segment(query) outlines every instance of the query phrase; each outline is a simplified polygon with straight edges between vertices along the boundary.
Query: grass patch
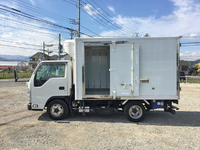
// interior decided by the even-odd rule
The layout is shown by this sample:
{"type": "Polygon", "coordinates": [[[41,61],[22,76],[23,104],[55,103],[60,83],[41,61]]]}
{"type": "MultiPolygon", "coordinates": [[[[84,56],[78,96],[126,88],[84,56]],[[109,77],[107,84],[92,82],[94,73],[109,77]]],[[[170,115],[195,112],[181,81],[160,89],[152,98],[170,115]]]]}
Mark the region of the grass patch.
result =
{"type": "MultiPolygon", "coordinates": [[[[0,79],[14,79],[14,72],[13,71],[9,73],[7,72],[0,72],[0,79]]],[[[30,78],[32,74],[32,71],[21,71],[23,72],[18,72],[17,74],[19,79],[20,78],[30,78]]]]}
{"type": "MultiPolygon", "coordinates": [[[[195,83],[200,84],[200,81],[187,81],[187,83],[191,83],[195,83]]],[[[185,81],[180,81],[180,83],[186,83],[185,81]]]]}

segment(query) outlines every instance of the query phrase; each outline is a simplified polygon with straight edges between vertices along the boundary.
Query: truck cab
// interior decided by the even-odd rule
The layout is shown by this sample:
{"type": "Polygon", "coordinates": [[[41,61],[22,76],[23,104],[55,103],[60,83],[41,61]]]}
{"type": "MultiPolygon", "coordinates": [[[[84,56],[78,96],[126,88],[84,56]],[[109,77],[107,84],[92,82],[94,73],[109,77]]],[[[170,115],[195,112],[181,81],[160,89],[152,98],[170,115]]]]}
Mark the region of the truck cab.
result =
{"type": "MultiPolygon", "coordinates": [[[[71,84],[72,86],[71,77],[71,68],[70,61],[42,61],[37,67],[31,77],[29,82],[28,83],[28,94],[29,100],[28,109],[31,110],[42,110],[46,107],[47,107],[49,103],[53,100],[58,99],[64,99],[69,98],[70,94],[71,84]]],[[[62,109],[58,105],[53,107],[58,109],[62,109]]]]}

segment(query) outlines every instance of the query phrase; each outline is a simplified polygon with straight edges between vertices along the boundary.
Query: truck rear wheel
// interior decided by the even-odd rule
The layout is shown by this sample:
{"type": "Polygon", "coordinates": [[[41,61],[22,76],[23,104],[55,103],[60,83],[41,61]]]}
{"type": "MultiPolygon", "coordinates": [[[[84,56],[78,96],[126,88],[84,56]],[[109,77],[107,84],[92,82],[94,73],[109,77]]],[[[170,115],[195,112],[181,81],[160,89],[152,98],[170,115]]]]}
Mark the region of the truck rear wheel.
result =
{"type": "Polygon", "coordinates": [[[134,122],[138,122],[142,120],[142,118],[143,120],[146,114],[146,112],[145,108],[141,102],[137,101],[130,101],[132,102],[128,102],[125,107],[124,109],[124,113],[127,118],[131,121],[134,122]]]}
{"type": "Polygon", "coordinates": [[[60,120],[64,118],[68,115],[69,109],[68,111],[68,107],[67,105],[64,101],[60,100],[56,99],[58,100],[54,100],[49,103],[47,107],[47,111],[48,115],[51,119],[58,120],[60,120]]]}

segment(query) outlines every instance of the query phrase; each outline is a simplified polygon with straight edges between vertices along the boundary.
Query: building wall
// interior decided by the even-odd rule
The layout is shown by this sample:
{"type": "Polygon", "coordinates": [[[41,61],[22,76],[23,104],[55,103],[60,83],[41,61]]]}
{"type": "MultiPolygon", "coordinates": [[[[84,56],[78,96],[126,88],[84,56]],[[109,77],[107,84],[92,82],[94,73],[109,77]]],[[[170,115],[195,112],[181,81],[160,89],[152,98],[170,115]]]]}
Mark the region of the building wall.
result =
{"type": "MultiPolygon", "coordinates": [[[[28,66],[29,70],[34,70],[37,66],[41,60],[41,57],[43,57],[43,53],[39,53],[41,52],[37,53],[31,57],[30,58],[31,60],[29,62],[29,68],[28,66]]],[[[45,54],[44,57],[43,61],[44,60],[55,60],[55,58],[53,58],[45,54]]]]}
{"type": "Polygon", "coordinates": [[[10,68],[10,69],[14,70],[14,67],[16,66],[0,66],[0,71],[2,69],[6,69],[10,68]]]}

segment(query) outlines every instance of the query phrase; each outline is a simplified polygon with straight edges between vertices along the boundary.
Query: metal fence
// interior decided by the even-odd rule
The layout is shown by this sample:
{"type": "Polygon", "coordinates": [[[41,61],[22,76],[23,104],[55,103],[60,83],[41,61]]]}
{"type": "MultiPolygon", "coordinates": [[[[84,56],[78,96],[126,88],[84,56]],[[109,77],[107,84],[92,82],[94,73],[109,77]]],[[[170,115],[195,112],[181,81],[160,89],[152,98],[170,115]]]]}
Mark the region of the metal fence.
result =
{"type": "Polygon", "coordinates": [[[180,79],[181,83],[200,83],[200,76],[180,76],[180,79]]]}

